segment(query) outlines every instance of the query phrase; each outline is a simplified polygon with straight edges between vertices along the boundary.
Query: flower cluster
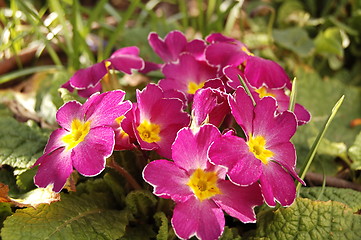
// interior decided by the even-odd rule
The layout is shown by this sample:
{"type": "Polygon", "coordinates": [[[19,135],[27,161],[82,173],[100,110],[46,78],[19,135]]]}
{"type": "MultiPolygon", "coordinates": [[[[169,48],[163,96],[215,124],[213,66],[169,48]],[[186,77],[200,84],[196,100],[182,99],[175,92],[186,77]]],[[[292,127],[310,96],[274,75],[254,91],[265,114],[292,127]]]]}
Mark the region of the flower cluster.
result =
{"type": "Polygon", "coordinates": [[[180,31],[172,31],[163,40],[155,33],[150,34],[148,40],[155,53],[162,59],[164,63],[149,63],[140,58],[138,47],[129,47],[117,50],[110,58],[85,69],[79,70],[63,87],[72,91],[76,89],[81,96],[89,97],[83,105],[74,101],[65,103],[57,112],[57,120],[61,128],[53,132],[44,151],[44,155],[35,163],[39,168],[34,180],[37,186],[45,187],[52,183],[54,191],[60,192],[74,168],[83,176],[95,176],[104,170],[106,159],[115,151],[136,149],[145,152],[154,150],[162,159],[150,161],[142,171],[144,180],[154,187],[154,194],[162,198],[172,199],[175,203],[171,222],[177,237],[185,239],[195,236],[201,239],[218,239],[226,226],[223,212],[245,223],[257,221],[254,208],[264,203],[274,208],[277,202],[283,206],[290,206],[296,198],[295,179],[303,183],[295,171],[296,155],[294,146],[290,141],[298,126],[305,124],[310,120],[310,114],[303,106],[296,104],[293,112],[288,110],[290,99],[288,94],[292,89],[292,84],[284,69],[275,62],[255,56],[243,43],[217,33],[209,35],[205,40],[188,40],[180,31]],[[165,77],[156,83],[150,83],[142,90],[137,90],[135,103],[124,101],[125,91],[115,90],[99,94],[114,69],[128,75],[135,71],[143,73],[153,70],[160,70],[165,77]],[[233,129],[235,122],[240,127],[238,132],[233,129]],[[244,78],[244,85],[239,81],[244,78]]]}

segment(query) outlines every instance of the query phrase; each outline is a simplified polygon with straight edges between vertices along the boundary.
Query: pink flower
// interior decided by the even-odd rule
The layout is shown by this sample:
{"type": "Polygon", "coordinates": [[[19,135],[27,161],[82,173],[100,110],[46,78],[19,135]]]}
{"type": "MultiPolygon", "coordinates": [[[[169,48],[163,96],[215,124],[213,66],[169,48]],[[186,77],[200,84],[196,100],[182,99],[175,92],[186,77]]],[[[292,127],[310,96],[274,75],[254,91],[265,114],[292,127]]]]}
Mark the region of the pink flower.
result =
{"type": "Polygon", "coordinates": [[[222,68],[229,66],[241,68],[244,75],[251,85],[258,88],[264,85],[269,88],[282,88],[286,87],[290,90],[292,86],[288,76],[284,69],[276,62],[253,55],[243,43],[234,39],[226,37],[220,34],[212,34],[205,39],[211,43],[206,49],[205,53],[207,61],[211,64],[222,68]]]}
{"type": "Polygon", "coordinates": [[[188,54],[183,54],[179,57],[179,61],[176,63],[169,63],[163,66],[162,71],[166,79],[162,79],[159,83],[160,87],[165,91],[174,89],[183,92],[187,97],[190,101],[197,90],[203,87],[207,80],[213,79],[217,77],[217,68],[213,67],[209,65],[204,61],[196,60],[192,55],[188,54]]]}
{"type": "Polygon", "coordinates": [[[134,105],[132,112],[124,121],[131,121],[133,129],[126,128],[122,129],[128,134],[135,137],[139,145],[142,150],[154,150],[163,157],[170,158],[171,156],[171,146],[179,129],[189,125],[190,117],[183,109],[184,104],[179,98],[171,98],[158,86],[154,84],[148,84],[146,88],[141,91],[137,91],[137,104],[134,105]]]}
{"type": "Polygon", "coordinates": [[[70,79],[69,81],[62,86],[70,91],[77,89],[80,96],[87,98],[92,94],[96,92],[101,91],[101,86],[100,81],[109,74],[109,70],[114,69],[122,72],[127,74],[131,74],[133,69],[135,70],[139,70],[143,69],[145,64],[142,58],[139,57],[139,49],[134,46],[119,49],[112,54],[109,59],[104,60],[91,66],[90,67],[78,70],[70,79]]]}
{"type": "Polygon", "coordinates": [[[295,148],[289,139],[294,135],[297,126],[296,119],[293,113],[286,111],[276,115],[276,102],[274,98],[270,97],[264,97],[254,107],[251,100],[242,87],[236,90],[234,97],[229,97],[229,101],[232,113],[238,123],[242,128],[246,136],[246,140],[237,136],[233,135],[229,132],[216,140],[210,149],[209,154],[212,163],[226,167],[228,175],[231,181],[242,186],[247,186],[259,181],[265,201],[270,206],[275,206],[277,201],[283,206],[288,206],[292,204],[296,196],[296,191],[294,181],[292,177],[303,183],[295,171],[296,159],[296,155],[295,148]]]}
{"type": "MultiPolygon", "coordinates": [[[[244,73],[235,67],[229,66],[224,68],[224,73],[230,81],[228,83],[229,86],[235,89],[241,85],[238,75],[240,75],[246,82],[247,86],[251,92],[254,99],[257,102],[266,96],[270,96],[275,98],[277,102],[277,112],[283,112],[288,110],[290,99],[290,97],[284,93],[288,90],[286,87],[282,88],[271,88],[264,84],[257,84],[261,87],[257,87],[249,83],[245,77],[244,73]]],[[[310,121],[311,117],[310,113],[301,105],[296,103],[294,109],[294,113],[296,116],[298,125],[302,125],[307,123],[310,121]]]]}
{"type": "Polygon", "coordinates": [[[128,101],[123,102],[125,93],[122,91],[113,91],[105,93],[92,95],[83,105],[75,101],[68,102],[59,109],[56,116],[57,121],[61,127],[52,133],[45,148],[44,153],[36,162],[34,166],[39,166],[38,171],[34,178],[35,184],[40,187],[45,187],[53,183],[53,190],[59,192],[63,187],[74,168],[81,174],[85,176],[94,176],[100,173],[105,167],[105,159],[112,154],[114,145],[114,131],[111,127],[116,118],[123,115],[130,110],[132,104],[128,101]]]}
{"type": "Polygon", "coordinates": [[[183,53],[188,53],[192,55],[197,59],[204,59],[204,50],[206,46],[204,41],[195,39],[189,42],[187,40],[183,33],[179,31],[173,31],[168,33],[164,39],[164,40],[159,37],[157,33],[150,33],[148,37],[149,44],[153,49],[156,54],[166,63],[174,62],[178,60],[179,56],[183,53]]]}
{"type": "Polygon", "coordinates": [[[245,187],[237,186],[225,179],[225,170],[221,167],[212,165],[208,160],[207,154],[209,147],[214,140],[220,137],[220,133],[217,128],[212,125],[208,124],[201,127],[199,131],[195,133],[189,128],[185,128],[179,131],[176,139],[172,147],[172,155],[174,162],[166,160],[156,160],[149,163],[143,171],[143,176],[146,181],[154,187],[153,193],[158,196],[164,198],[170,198],[176,202],[171,222],[177,236],[182,239],[187,239],[195,235],[197,238],[206,240],[218,239],[224,230],[225,221],[223,211],[245,223],[254,222],[256,220],[253,208],[258,205],[262,204],[262,199],[258,183],[245,187]]]}

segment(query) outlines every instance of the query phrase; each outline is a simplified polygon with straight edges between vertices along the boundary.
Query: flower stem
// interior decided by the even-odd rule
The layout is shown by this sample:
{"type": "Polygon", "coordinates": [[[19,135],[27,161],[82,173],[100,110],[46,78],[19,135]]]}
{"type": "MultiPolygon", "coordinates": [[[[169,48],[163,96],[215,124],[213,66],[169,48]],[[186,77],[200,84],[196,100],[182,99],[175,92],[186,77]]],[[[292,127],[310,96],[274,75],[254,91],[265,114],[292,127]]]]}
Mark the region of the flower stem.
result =
{"type": "Polygon", "coordinates": [[[127,180],[132,187],[133,189],[138,190],[142,189],[142,188],[134,178],[130,175],[128,171],[116,163],[113,156],[111,156],[107,164],[108,166],[109,167],[114,169],[115,170],[127,180]]]}

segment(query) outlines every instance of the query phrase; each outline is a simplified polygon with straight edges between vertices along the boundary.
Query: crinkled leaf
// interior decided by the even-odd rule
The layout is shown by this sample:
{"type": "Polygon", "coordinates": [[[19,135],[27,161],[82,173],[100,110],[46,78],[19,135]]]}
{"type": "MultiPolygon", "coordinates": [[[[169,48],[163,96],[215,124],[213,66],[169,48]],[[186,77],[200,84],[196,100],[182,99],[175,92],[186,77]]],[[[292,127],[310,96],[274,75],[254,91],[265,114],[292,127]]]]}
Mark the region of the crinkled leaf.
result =
{"type": "Polygon", "coordinates": [[[242,239],[238,232],[239,231],[235,228],[230,228],[226,226],[222,235],[220,239],[221,240],[240,240],[242,239]]]}
{"type": "Polygon", "coordinates": [[[27,168],[33,165],[37,158],[41,156],[43,152],[44,147],[47,141],[48,133],[43,131],[37,127],[31,127],[27,124],[21,123],[10,117],[0,117],[0,164],[6,164],[16,168],[27,168]]]}
{"type": "Polygon", "coordinates": [[[110,173],[104,176],[104,180],[105,182],[111,190],[117,203],[122,206],[125,204],[125,191],[121,182],[120,181],[119,176],[118,178],[110,173]]]}
{"type": "Polygon", "coordinates": [[[353,162],[352,161],[351,167],[352,169],[357,170],[361,170],[361,131],[357,136],[354,143],[353,144],[349,149],[348,152],[349,156],[353,162]]]}
{"type": "Polygon", "coordinates": [[[292,51],[301,57],[305,57],[309,56],[314,48],[314,46],[313,42],[309,37],[307,33],[303,28],[297,27],[294,27],[286,29],[280,30],[277,29],[273,30],[273,37],[276,43],[289,50],[292,51]]]}
{"type": "Polygon", "coordinates": [[[94,239],[117,239],[123,236],[128,222],[128,211],[120,211],[112,209],[113,203],[109,200],[105,194],[97,194],[77,196],[75,195],[71,196],[63,194],[61,201],[50,204],[41,204],[37,209],[32,208],[20,209],[15,212],[12,216],[7,218],[4,222],[4,228],[2,229],[1,236],[3,240],[30,239],[65,239],[69,240],[94,239]]]}
{"type": "Polygon", "coordinates": [[[169,227],[168,219],[165,214],[164,212],[157,212],[154,216],[154,217],[156,224],[159,228],[157,236],[156,235],[157,240],[166,240],[168,239],[168,235],[169,227]]]}
{"type": "Polygon", "coordinates": [[[133,191],[129,193],[126,197],[125,201],[126,203],[126,207],[137,217],[146,217],[152,216],[152,212],[157,202],[157,200],[155,196],[150,192],[145,190],[136,190],[138,191],[133,191]]]}
{"type": "Polygon", "coordinates": [[[300,196],[306,198],[310,198],[308,199],[315,200],[328,201],[328,200],[341,202],[349,206],[355,212],[361,209],[361,192],[350,189],[337,188],[331,187],[325,187],[324,189],[321,187],[305,187],[301,188],[300,196]]]}
{"type": "Polygon", "coordinates": [[[156,236],[156,234],[153,229],[153,226],[149,224],[141,223],[137,222],[131,227],[127,227],[125,235],[121,238],[119,239],[124,240],[141,240],[154,239],[156,236]]]}
{"type": "Polygon", "coordinates": [[[361,216],[353,213],[352,209],[341,203],[334,201],[323,202],[321,201],[313,201],[308,199],[298,198],[293,205],[287,208],[280,208],[276,210],[272,210],[260,212],[257,217],[257,227],[253,237],[257,239],[261,237],[266,237],[272,240],[274,239],[280,240],[297,239],[301,240],[316,239],[342,239],[353,240],[361,238],[361,216]]]}

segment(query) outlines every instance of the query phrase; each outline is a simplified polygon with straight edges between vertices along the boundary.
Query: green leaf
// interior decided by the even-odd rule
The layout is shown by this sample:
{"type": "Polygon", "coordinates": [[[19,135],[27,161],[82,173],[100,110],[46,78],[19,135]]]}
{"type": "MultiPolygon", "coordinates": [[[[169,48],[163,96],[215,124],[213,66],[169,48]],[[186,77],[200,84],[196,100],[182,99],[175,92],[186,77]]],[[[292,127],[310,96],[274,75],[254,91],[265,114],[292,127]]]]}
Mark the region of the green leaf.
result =
{"type": "Polygon", "coordinates": [[[341,203],[333,201],[324,202],[320,201],[313,201],[308,199],[298,198],[293,205],[287,208],[280,208],[276,210],[272,210],[260,212],[257,217],[257,229],[253,234],[256,239],[263,237],[267,237],[271,240],[279,240],[298,239],[302,240],[325,239],[361,239],[361,216],[353,213],[352,209],[341,203]]]}
{"type": "Polygon", "coordinates": [[[17,210],[12,216],[7,218],[4,222],[4,228],[2,229],[1,236],[3,240],[46,239],[65,239],[69,240],[94,239],[117,239],[123,236],[128,222],[128,211],[120,211],[112,209],[113,205],[109,200],[105,194],[97,194],[77,196],[71,196],[63,194],[61,201],[50,204],[41,204],[37,209],[29,208],[17,210]]]}
{"type": "Polygon", "coordinates": [[[349,149],[348,152],[349,156],[353,162],[352,161],[351,167],[352,169],[357,170],[361,170],[361,131],[357,136],[354,143],[353,144],[349,149]]]}
{"type": "Polygon", "coordinates": [[[311,113],[312,117],[311,122],[306,125],[299,127],[295,135],[292,139],[297,149],[298,165],[301,166],[309,150],[309,145],[307,144],[310,138],[314,138],[319,132],[324,122],[327,118],[330,110],[335,102],[338,100],[341,95],[345,95],[345,99],[342,106],[339,110],[324,137],[335,142],[342,142],[349,146],[351,146],[354,141],[356,136],[361,130],[361,125],[350,129],[350,122],[354,119],[359,118],[359,114],[361,111],[361,88],[353,86],[348,86],[338,79],[322,79],[317,72],[304,70],[306,69],[297,69],[296,75],[298,80],[298,87],[297,102],[305,106],[311,113]]]}
{"type": "Polygon", "coordinates": [[[319,33],[316,38],[315,41],[316,52],[319,53],[328,55],[329,54],[334,54],[341,57],[343,56],[342,38],[340,33],[340,29],[336,27],[329,27],[331,28],[327,28],[325,31],[319,32],[319,33]]]}
{"type": "Polygon", "coordinates": [[[21,190],[25,190],[28,191],[35,188],[35,186],[33,178],[35,175],[37,171],[37,167],[35,167],[27,170],[16,176],[16,183],[19,187],[21,190]]]}
{"type": "Polygon", "coordinates": [[[239,231],[235,228],[230,228],[226,226],[222,235],[220,239],[221,240],[240,240],[242,239],[238,232],[239,231]]]}
{"type": "Polygon", "coordinates": [[[306,57],[310,55],[314,48],[314,46],[313,42],[309,37],[307,33],[304,29],[297,27],[294,27],[282,30],[278,30],[278,29],[273,30],[273,37],[276,43],[285,48],[295,53],[299,56],[302,57],[306,57]]]}
{"type": "Polygon", "coordinates": [[[337,201],[345,204],[349,206],[355,212],[361,209],[361,192],[350,189],[337,188],[331,187],[325,187],[322,191],[322,187],[305,187],[301,188],[300,196],[306,198],[313,200],[329,201],[329,200],[333,201],[337,201]]]}
{"type": "Polygon", "coordinates": [[[157,200],[155,196],[150,192],[145,190],[136,190],[138,191],[133,191],[128,194],[125,199],[127,208],[137,217],[144,217],[149,218],[147,217],[152,216],[151,212],[152,212],[157,202],[157,200]]]}
{"type": "Polygon", "coordinates": [[[169,229],[168,219],[165,214],[164,212],[157,212],[154,216],[154,217],[156,224],[159,228],[159,230],[157,236],[156,235],[157,240],[166,240],[168,239],[168,235],[169,229]]]}
{"type": "Polygon", "coordinates": [[[0,120],[0,164],[6,164],[16,168],[27,168],[33,165],[37,158],[41,156],[43,152],[44,147],[47,141],[47,137],[48,133],[44,131],[37,127],[31,127],[23,123],[21,123],[10,117],[2,117],[0,120]]]}
{"type": "Polygon", "coordinates": [[[3,223],[6,218],[12,214],[12,212],[11,207],[9,203],[0,202],[0,229],[3,225],[3,223]]]}

